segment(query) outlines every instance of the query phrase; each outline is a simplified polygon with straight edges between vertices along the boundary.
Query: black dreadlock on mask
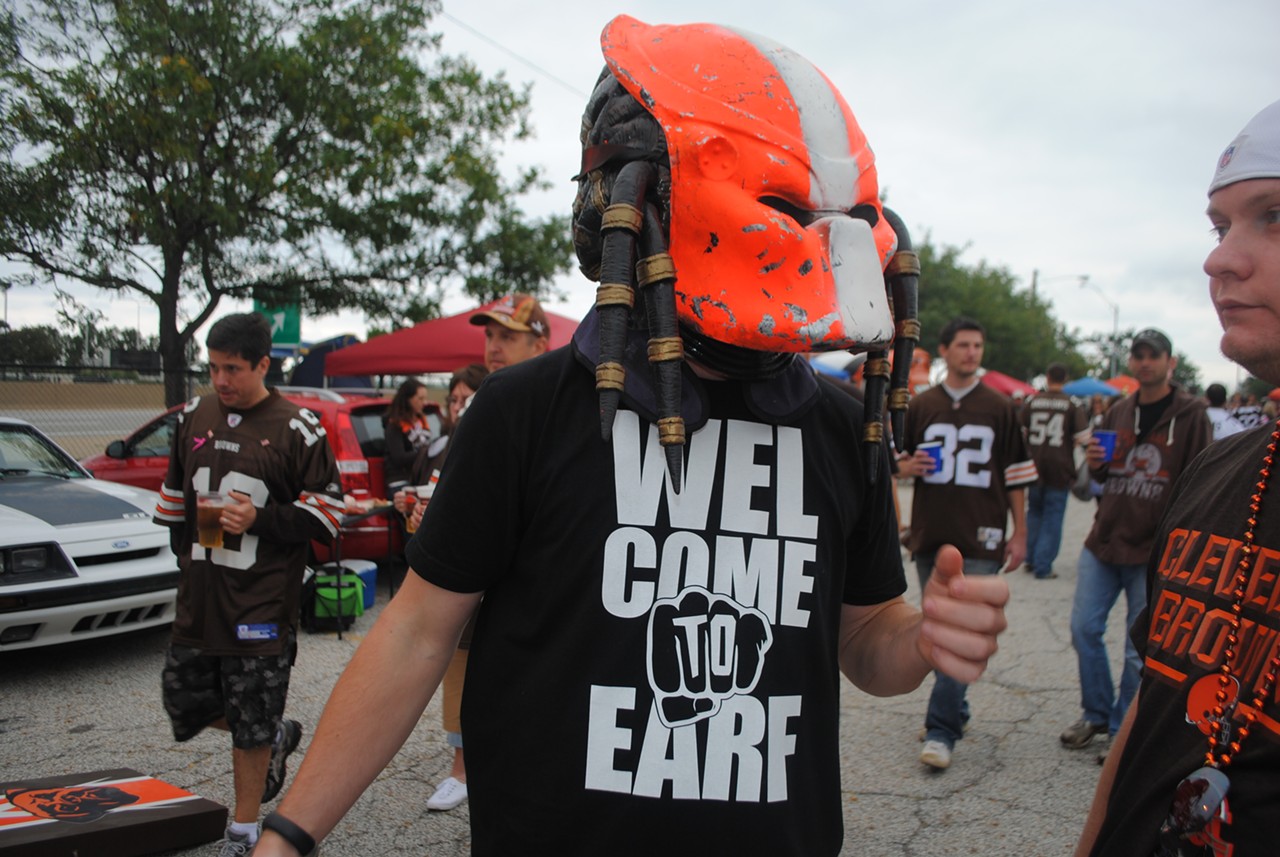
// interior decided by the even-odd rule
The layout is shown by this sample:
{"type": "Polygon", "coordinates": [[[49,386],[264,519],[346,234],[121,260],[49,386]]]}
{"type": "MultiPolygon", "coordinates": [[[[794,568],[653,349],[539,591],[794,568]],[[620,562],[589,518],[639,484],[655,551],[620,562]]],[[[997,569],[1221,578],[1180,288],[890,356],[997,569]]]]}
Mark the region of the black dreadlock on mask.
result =
{"type": "Polygon", "coordinates": [[[670,170],[665,139],[660,126],[606,69],[599,79],[584,116],[581,136],[583,155],[578,192],[574,205],[574,244],[583,273],[598,283],[596,306],[600,324],[600,354],[596,369],[602,437],[608,441],[626,378],[622,361],[628,327],[635,321],[632,314],[643,312],[643,325],[649,332],[648,358],[655,375],[658,410],[658,429],[673,487],[680,489],[685,428],[679,409],[681,390],[680,364],[684,355],[677,324],[674,289],[675,269],[667,250],[667,227],[669,223],[670,170]],[[637,308],[637,285],[641,300],[637,308]]]}

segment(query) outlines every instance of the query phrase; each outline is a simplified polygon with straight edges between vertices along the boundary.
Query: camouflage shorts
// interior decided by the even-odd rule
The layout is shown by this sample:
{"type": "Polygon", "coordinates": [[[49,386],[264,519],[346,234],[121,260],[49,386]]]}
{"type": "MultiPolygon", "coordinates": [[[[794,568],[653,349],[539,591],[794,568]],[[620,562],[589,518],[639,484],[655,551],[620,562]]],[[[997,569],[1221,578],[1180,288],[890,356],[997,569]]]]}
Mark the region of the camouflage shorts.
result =
{"type": "Polygon", "coordinates": [[[283,714],[296,647],[296,638],[290,633],[281,655],[250,657],[204,655],[198,649],[172,644],[168,650],[162,676],[162,695],[165,708],[170,718],[175,739],[180,742],[190,740],[210,725],[225,718],[235,749],[252,749],[268,745],[273,741],[277,725],[283,714]]]}

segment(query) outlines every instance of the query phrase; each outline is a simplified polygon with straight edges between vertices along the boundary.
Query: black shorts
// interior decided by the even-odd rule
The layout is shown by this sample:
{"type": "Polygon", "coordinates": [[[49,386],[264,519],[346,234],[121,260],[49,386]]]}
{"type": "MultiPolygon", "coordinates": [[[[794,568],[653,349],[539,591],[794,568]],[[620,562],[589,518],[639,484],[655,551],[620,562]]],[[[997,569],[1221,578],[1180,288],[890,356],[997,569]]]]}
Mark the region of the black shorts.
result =
{"type": "Polygon", "coordinates": [[[211,724],[225,718],[235,749],[254,749],[271,744],[284,711],[292,666],[296,653],[296,637],[291,633],[286,640],[284,651],[277,655],[252,657],[204,655],[197,649],[171,643],[162,674],[162,693],[164,706],[170,718],[175,739],[180,742],[190,740],[211,724]]]}

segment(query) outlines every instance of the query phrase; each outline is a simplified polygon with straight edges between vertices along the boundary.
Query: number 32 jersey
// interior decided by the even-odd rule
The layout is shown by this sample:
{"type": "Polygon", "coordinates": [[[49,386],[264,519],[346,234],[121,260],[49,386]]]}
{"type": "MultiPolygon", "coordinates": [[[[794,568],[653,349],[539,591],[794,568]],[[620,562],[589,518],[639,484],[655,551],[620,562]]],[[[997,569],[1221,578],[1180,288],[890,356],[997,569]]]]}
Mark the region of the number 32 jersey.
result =
{"type": "Polygon", "coordinates": [[[912,399],[907,412],[905,448],[913,452],[921,442],[941,441],[942,463],[933,473],[916,479],[907,547],[913,553],[932,553],[944,544],[954,544],[966,558],[1001,560],[1009,508],[1008,491],[1033,483],[1038,476],[1026,446],[1015,409],[1007,398],[980,382],[956,400],[940,384],[912,399]]]}

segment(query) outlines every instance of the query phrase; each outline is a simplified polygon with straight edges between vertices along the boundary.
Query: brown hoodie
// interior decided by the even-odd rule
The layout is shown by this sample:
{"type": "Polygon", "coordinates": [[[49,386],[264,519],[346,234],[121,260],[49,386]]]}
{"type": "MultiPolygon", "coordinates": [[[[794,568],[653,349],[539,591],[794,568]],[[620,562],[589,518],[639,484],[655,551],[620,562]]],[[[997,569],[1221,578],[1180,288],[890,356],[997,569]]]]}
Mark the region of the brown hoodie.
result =
{"type": "Polygon", "coordinates": [[[1085,547],[1104,563],[1134,565],[1147,563],[1159,522],[1166,508],[1174,483],[1191,462],[1212,441],[1212,428],[1200,400],[1175,387],[1173,400],[1159,420],[1139,445],[1135,430],[1137,411],[1137,393],[1127,397],[1108,410],[1098,428],[1117,431],[1116,453],[1108,467],[1093,471],[1094,479],[1105,484],[1085,547]]]}

